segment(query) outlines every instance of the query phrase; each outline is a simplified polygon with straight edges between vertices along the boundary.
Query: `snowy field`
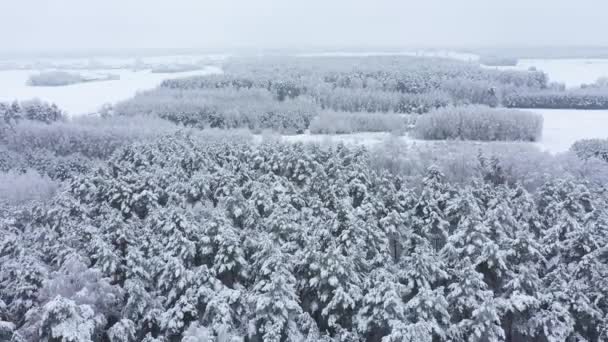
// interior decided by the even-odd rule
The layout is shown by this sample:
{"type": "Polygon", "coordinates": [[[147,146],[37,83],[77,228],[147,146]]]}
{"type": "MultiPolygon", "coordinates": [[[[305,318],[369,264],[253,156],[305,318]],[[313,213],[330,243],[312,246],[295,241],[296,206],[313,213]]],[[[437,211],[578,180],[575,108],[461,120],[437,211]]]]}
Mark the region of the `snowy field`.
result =
{"type": "Polygon", "coordinates": [[[217,73],[221,73],[221,69],[214,67],[208,67],[195,71],[169,74],[153,73],[148,70],[135,71],[125,69],[97,70],[88,73],[80,70],[74,72],[86,75],[92,74],[96,75],[105,74],[119,75],[120,79],[116,80],[81,83],[66,86],[44,87],[33,87],[25,84],[30,75],[37,74],[38,70],[12,70],[0,71],[0,102],[38,98],[42,100],[55,103],[70,115],[78,115],[95,112],[105,103],[113,103],[133,97],[136,92],[153,88],[160,84],[165,79],[217,73]]]}
{"type": "Polygon", "coordinates": [[[546,73],[549,77],[550,81],[555,82],[564,83],[568,88],[577,87],[583,84],[587,84],[595,82],[599,77],[608,77],[608,59],[521,59],[515,67],[487,67],[490,68],[496,68],[506,70],[511,69],[526,70],[533,67],[546,73]]]}
{"type": "Polygon", "coordinates": [[[608,110],[590,110],[546,109],[530,109],[532,111],[543,115],[544,120],[542,141],[538,143],[539,148],[553,152],[559,152],[568,150],[572,143],[577,140],[591,138],[608,138],[608,110]]]}

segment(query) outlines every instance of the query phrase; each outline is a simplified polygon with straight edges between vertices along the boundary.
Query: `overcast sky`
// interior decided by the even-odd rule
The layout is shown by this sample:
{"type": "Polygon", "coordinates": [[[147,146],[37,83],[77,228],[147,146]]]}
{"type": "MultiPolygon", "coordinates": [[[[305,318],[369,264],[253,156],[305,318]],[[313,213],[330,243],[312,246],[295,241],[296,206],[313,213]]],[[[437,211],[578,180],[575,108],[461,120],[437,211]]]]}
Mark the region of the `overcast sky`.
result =
{"type": "Polygon", "coordinates": [[[290,48],[312,46],[415,46],[561,45],[608,45],[608,0],[297,0],[0,0],[0,49],[13,50],[79,49],[90,48],[207,48],[230,47],[290,48]]]}

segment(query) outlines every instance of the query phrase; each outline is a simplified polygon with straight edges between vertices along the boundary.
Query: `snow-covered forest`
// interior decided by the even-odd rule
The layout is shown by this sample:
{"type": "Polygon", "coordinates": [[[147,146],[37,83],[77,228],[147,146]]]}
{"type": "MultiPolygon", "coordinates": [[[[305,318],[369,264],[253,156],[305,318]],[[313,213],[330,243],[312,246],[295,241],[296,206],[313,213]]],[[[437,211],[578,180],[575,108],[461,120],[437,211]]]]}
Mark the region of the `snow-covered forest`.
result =
{"type": "Polygon", "coordinates": [[[579,140],[567,153],[549,154],[528,143],[541,137],[543,118],[532,112],[509,109],[507,99],[518,94],[570,92],[550,83],[541,71],[490,70],[468,63],[438,58],[406,57],[270,58],[233,60],[224,65],[224,74],[167,80],[155,89],[137,94],[132,99],[101,108],[95,116],[67,117],[58,106],[40,101],[0,103],[0,340],[16,342],[43,341],[89,342],[169,341],[515,341],[520,342],[601,341],[608,340],[608,140],[579,140]],[[283,142],[277,134],[304,135],[309,131],[328,135],[376,131],[393,132],[384,142],[373,146],[283,142]],[[411,145],[402,135],[434,141],[411,145]]]}

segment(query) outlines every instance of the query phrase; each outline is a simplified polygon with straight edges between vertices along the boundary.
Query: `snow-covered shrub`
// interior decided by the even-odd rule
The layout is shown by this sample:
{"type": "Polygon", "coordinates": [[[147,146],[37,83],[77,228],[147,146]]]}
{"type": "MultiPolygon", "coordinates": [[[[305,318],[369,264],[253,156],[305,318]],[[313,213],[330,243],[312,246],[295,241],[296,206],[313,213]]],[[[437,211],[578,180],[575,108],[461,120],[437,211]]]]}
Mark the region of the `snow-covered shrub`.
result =
{"type": "Polygon", "coordinates": [[[598,158],[607,162],[608,162],[608,139],[585,139],[576,141],[571,147],[570,150],[576,154],[579,157],[583,159],[588,159],[592,157],[598,158]]]}
{"type": "Polygon", "coordinates": [[[40,340],[57,341],[86,342],[92,341],[96,330],[102,327],[105,323],[103,317],[97,316],[90,306],[86,305],[78,305],[74,301],[58,296],[43,306],[40,320],[35,323],[39,324],[38,332],[40,340]]]}
{"type": "Polygon", "coordinates": [[[601,89],[605,90],[608,89],[608,78],[607,76],[603,76],[599,78],[593,83],[580,85],[582,89],[589,89],[587,88],[594,89],[601,89]]]}
{"type": "Polygon", "coordinates": [[[84,82],[87,80],[82,75],[75,73],[68,72],[62,71],[50,71],[46,72],[42,72],[37,74],[30,75],[27,81],[27,85],[32,86],[64,86],[84,82]]]}
{"type": "Polygon", "coordinates": [[[133,99],[117,104],[114,111],[121,115],[156,115],[162,118],[187,126],[202,128],[208,127],[215,128],[248,128],[254,130],[271,129],[286,133],[292,133],[303,132],[308,126],[312,118],[317,115],[318,107],[311,99],[301,97],[279,101],[266,89],[244,89],[236,90],[231,88],[209,89],[192,89],[186,90],[166,88],[157,89],[136,95],[133,99]]]}
{"type": "Polygon", "coordinates": [[[86,305],[93,309],[95,313],[100,313],[107,316],[118,314],[119,309],[117,306],[123,298],[119,287],[111,284],[112,279],[104,277],[100,269],[90,267],[90,260],[76,254],[70,254],[61,258],[63,261],[59,269],[49,274],[49,279],[44,282],[38,294],[38,298],[43,302],[50,301],[57,296],[74,301],[78,305],[86,305]]]}
{"type": "Polygon", "coordinates": [[[400,134],[404,133],[415,121],[416,117],[412,115],[404,115],[392,113],[355,113],[343,112],[323,111],[317,117],[313,119],[309,127],[310,133],[317,134],[347,134],[359,132],[394,132],[400,134]]]}
{"type": "Polygon", "coordinates": [[[59,156],[64,156],[79,153],[89,158],[107,158],[114,150],[131,142],[148,140],[177,132],[180,128],[165,120],[153,117],[121,117],[116,116],[107,118],[89,117],[77,118],[68,122],[57,122],[50,124],[42,124],[36,121],[24,120],[13,126],[12,130],[4,138],[6,146],[10,149],[24,153],[32,150],[43,149],[59,156]]]}
{"type": "Polygon", "coordinates": [[[420,117],[417,121],[413,131],[415,137],[422,139],[431,140],[459,139],[466,140],[497,141],[536,141],[540,139],[542,132],[543,120],[542,116],[529,112],[507,109],[499,109],[482,106],[464,106],[462,107],[448,107],[436,110],[420,117]]]}
{"type": "Polygon", "coordinates": [[[45,201],[51,198],[56,192],[59,186],[57,182],[52,180],[48,176],[39,174],[36,170],[28,170],[24,173],[15,170],[7,172],[0,172],[0,201],[8,204],[15,205],[21,204],[28,201],[45,201]]]}
{"type": "Polygon", "coordinates": [[[371,152],[370,166],[379,172],[389,171],[405,178],[409,184],[419,186],[422,179],[428,168],[435,164],[451,183],[460,184],[468,184],[474,179],[483,176],[480,167],[480,157],[497,161],[507,182],[511,184],[522,184],[528,191],[533,191],[543,184],[557,178],[572,178],[583,179],[594,186],[600,187],[604,184],[608,184],[608,164],[596,158],[582,160],[573,153],[569,152],[553,155],[527,143],[503,142],[443,141],[430,141],[423,144],[409,144],[397,138],[391,137],[384,142],[376,145],[371,152]]]}
{"type": "Polygon", "coordinates": [[[109,74],[98,76],[91,76],[87,77],[77,73],[62,71],[49,71],[31,75],[30,76],[27,81],[27,85],[32,86],[65,86],[79,83],[99,81],[117,80],[121,77],[118,75],[109,74]]]}
{"type": "Polygon", "coordinates": [[[107,334],[110,342],[128,342],[135,341],[135,333],[136,335],[135,323],[128,319],[122,319],[117,322],[108,330],[107,334]]]}

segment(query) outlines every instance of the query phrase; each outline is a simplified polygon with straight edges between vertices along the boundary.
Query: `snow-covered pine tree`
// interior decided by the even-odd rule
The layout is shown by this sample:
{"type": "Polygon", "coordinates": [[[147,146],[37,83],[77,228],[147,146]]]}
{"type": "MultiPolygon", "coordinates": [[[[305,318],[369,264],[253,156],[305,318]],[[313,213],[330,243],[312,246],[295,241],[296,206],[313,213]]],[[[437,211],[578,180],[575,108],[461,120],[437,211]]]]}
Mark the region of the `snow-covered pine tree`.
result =
{"type": "Polygon", "coordinates": [[[43,306],[40,318],[37,338],[41,340],[51,340],[81,342],[89,342],[93,340],[97,330],[103,327],[107,323],[102,316],[96,315],[91,307],[85,304],[81,305],[77,305],[74,301],[58,296],[43,306]]]}
{"type": "Polygon", "coordinates": [[[442,250],[442,254],[446,259],[449,266],[450,282],[447,295],[448,302],[451,309],[451,326],[448,333],[452,338],[473,341],[485,341],[504,340],[504,334],[500,322],[498,302],[494,297],[493,288],[497,287],[497,277],[506,269],[505,260],[506,255],[492,239],[492,232],[489,226],[483,221],[483,213],[470,187],[465,187],[450,204],[450,211],[457,214],[456,225],[446,244],[442,250]]]}
{"type": "Polygon", "coordinates": [[[427,171],[427,173],[423,180],[423,186],[422,191],[414,208],[412,224],[415,230],[420,231],[420,235],[428,239],[435,250],[438,251],[444,246],[448,238],[450,230],[450,224],[447,209],[448,202],[452,196],[452,192],[448,185],[444,182],[444,176],[437,167],[431,166],[427,171]]]}
{"type": "Polygon", "coordinates": [[[501,274],[499,287],[494,289],[495,296],[499,297],[498,302],[506,340],[525,340],[527,333],[527,324],[539,306],[539,301],[536,295],[542,285],[541,280],[542,265],[544,264],[543,247],[538,241],[536,233],[539,226],[537,208],[529,193],[521,187],[510,188],[500,187],[497,192],[488,209],[485,222],[493,229],[503,233],[497,234],[497,242],[502,251],[505,251],[505,261],[506,269],[501,274]]]}
{"type": "MultiPolygon", "coordinates": [[[[545,227],[539,240],[543,247],[543,255],[546,261],[542,273],[542,285],[537,295],[540,301],[539,308],[528,324],[530,334],[540,335],[550,341],[554,341],[572,338],[592,340],[601,334],[597,327],[605,324],[605,314],[589,296],[593,294],[589,289],[589,276],[595,273],[581,263],[588,252],[598,249],[594,238],[589,235],[590,232],[585,225],[585,218],[593,212],[594,206],[591,200],[592,196],[584,185],[568,180],[559,180],[543,185],[538,194],[539,211],[542,216],[545,227]]],[[[599,270],[592,265],[592,269],[599,270]]]]}
{"type": "Polygon", "coordinates": [[[122,319],[117,322],[109,328],[107,334],[110,342],[128,342],[135,341],[135,323],[128,319],[122,319]]]}
{"type": "Polygon", "coordinates": [[[200,216],[202,229],[202,235],[200,238],[200,254],[204,263],[206,264],[216,277],[222,281],[226,286],[233,287],[244,282],[249,278],[248,274],[250,266],[247,257],[242,235],[243,231],[233,226],[232,221],[224,214],[224,210],[219,208],[213,208],[210,215],[204,215],[200,216]]]}
{"type": "Polygon", "coordinates": [[[271,234],[262,234],[258,239],[257,252],[252,256],[253,267],[256,271],[253,275],[253,283],[248,296],[250,319],[250,326],[256,328],[249,332],[250,341],[269,341],[273,342],[302,340],[302,334],[297,324],[298,318],[302,313],[295,287],[296,281],[290,269],[292,264],[288,258],[280,249],[271,234]]]}
{"type": "Polygon", "coordinates": [[[465,257],[459,261],[460,265],[452,269],[451,282],[447,289],[447,299],[451,314],[449,327],[446,332],[449,338],[455,340],[483,342],[496,341],[502,341],[505,337],[501,324],[499,313],[499,304],[483,279],[483,275],[474,269],[474,260],[465,257]]]}
{"type": "Polygon", "coordinates": [[[303,310],[309,313],[317,323],[319,330],[324,331],[328,330],[335,334],[341,329],[350,330],[353,325],[352,319],[361,297],[361,275],[357,270],[355,256],[342,254],[342,249],[335,240],[324,241],[322,244],[318,244],[319,238],[326,239],[331,234],[317,235],[313,234],[309,238],[309,242],[302,252],[298,254],[296,272],[298,279],[298,291],[303,310]]]}

